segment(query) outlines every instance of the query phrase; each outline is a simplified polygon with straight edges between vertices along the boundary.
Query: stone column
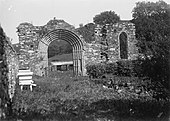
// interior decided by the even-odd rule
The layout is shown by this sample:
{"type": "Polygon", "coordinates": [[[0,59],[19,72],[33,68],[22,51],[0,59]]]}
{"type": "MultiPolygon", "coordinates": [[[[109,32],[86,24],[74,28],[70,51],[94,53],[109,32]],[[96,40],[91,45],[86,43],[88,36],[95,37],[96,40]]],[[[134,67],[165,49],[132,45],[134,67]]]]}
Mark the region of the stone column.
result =
{"type": "Polygon", "coordinates": [[[81,52],[81,56],[82,60],[81,58],[82,68],[82,76],[87,76],[86,72],[85,61],[85,57],[84,50],[82,50],[81,52]]]}
{"type": "Polygon", "coordinates": [[[76,77],[78,74],[78,67],[77,69],[78,62],[76,58],[75,63],[75,71],[74,69],[75,73],[74,71],[76,77]]]}

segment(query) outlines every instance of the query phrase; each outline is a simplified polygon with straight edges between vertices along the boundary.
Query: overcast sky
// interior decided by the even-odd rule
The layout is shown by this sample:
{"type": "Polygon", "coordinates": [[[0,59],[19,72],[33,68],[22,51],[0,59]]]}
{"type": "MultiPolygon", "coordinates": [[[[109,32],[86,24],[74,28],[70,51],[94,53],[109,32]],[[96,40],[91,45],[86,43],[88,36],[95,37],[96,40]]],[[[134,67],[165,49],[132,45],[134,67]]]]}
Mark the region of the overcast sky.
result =
{"type": "MultiPolygon", "coordinates": [[[[76,26],[74,27],[78,27],[80,23],[83,23],[84,25],[88,23],[93,22],[93,18],[95,15],[100,13],[104,11],[108,11],[112,10],[113,11],[120,16],[121,20],[128,20],[132,19],[132,11],[135,6],[135,3],[142,0],[0,0],[0,23],[4,30],[7,35],[8,36],[13,39],[12,43],[14,43],[18,42],[18,37],[16,33],[16,28],[20,23],[27,22],[33,23],[33,25],[45,25],[49,20],[54,18],[58,19],[62,19],[69,23],[70,24],[76,26]]],[[[164,0],[165,2],[170,3],[170,0],[164,0]]],[[[151,1],[158,1],[156,0],[148,0],[151,1]]]]}

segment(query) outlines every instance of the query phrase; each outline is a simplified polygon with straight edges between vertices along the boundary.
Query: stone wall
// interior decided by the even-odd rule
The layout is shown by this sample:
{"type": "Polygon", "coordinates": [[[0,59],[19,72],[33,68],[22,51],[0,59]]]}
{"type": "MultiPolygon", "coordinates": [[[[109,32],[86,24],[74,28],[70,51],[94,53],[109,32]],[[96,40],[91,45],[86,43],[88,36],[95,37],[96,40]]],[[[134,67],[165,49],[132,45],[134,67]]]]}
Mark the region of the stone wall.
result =
{"type": "Polygon", "coordinates": [[[37,57],[38,51],[37,52],[38,46],[38,40],[40,37],[38,33],[36,33],[40,31],[42,27],[41,26],[37,27],[39,26],[33,26],[32,24],[28,23],[22,23],[22,25],[21,23],[17,29],[18,31],[19,41],[19,49],[20,47],[18,54],[19,52],[19,63],[20,69],[27,69],[29,68],[31,63],[33,63],[34,59],[37,57]]]}
{"type": "Polygon", "coordinates": [[[9,38],[7,37],[3,31],[3,30],[0,26],[0,118],[6,116],[4,115],[8,113],[8,106],[11,102],[14,95],[16,82],[17,80],[18,65],[18,57],[11,43],[9,38]]]}
{"type": "Polygon", "coordinates": [[[136,59],[136,58],[138,54],[138,49],[136,46],[137,41],[135,38],[135,28],[134,24],[128,21],[122,21],[112,25],[108,25],[106,28],[107,30],[106,37],[107,45],[101,44],[103,38],[101,34],[102,34],[101,32],[102,26],[100,26],[98,25],[95,31],[95,41],[90,44],[87,43],[85,47],[85,58],[86,64],[90,64],[97,63],[105,62],[107,60],[101,55],[102,49],[102,48],[106,48],[107,49],[106,52],[108,55],[108,62],[114,62],[120,60],[122,60],[120,56],[120,44],[119,35],[123,32],[125,32],[127,35],[127,42],[128,46],[127,49],[128,53],[128,57],[127,59],[131,60],[136,59]]]}
{"type": "Polygon", "coordinates": [[[62,28],[72,30],[74,30],[74,27],[65,22],[66,21],[60,20],[56,20],[54,17],[54,19],[49,21],[46,25],[42,26],[33,26],[32,24],[28,23],[22,23],[17,27],[17,31],[19,38],[19,49],[20,47],[19,54],[19,68],[22,69],[31,69],[34,73],[39,75],[39,70],[44,70],[44,65],[41,63],[40,62],[44,61],[44,59],[41,57],[42,53],[39,53],[38,48],[39,50],[38,46],[39,42],[43,36],[49,32],[58,28],[62,28]]]}
{"type": "MultiPolygon", "coordinates": [[[[135,32],[135,28],[134,24],[128,21],[121,21],[112,25],[107,25],[106,30],[106,35],[105,37],[106,45],[100,43],[103,41],[103,37],[101,35],[101,31],[103,27],[98,25],[97,26],[95,30],[95,39],[92,43],[88,43],[84,42],[84,50],[83,54],[84,62],[85,66],[89,64],[105,62],[106,60],[102,54],[102,53],[106,53],[107,57],[108,55],[107,61],[110,62],[114,62],[122,59],[120,55],[120,41],[119,37],[122,32],[125,32],[127,36],[127,59],[134,59],[136,58],[138,54],[138,50],[136,46],[135,32]]],[[[41,70],[45,69],[45,64],[48,58],[45,59],[41,56],[39,55],[44,55],[48,54],[47,52],[41,53],[39,51],[38,45],[41,40],[42,36],[53,30],[62,28],[65,29],[70,30],[76,33],[76,29],[71,25],[62,20],[58,20],[54,19],[49,21],[46,25],[42,26],[33,26],[32,24],[28,23],[22,23],[16,28],[18,29],[19,43],[20,48],[19,52],[20,68],[28,68],[36,74],[38,74],[42,72],[41,70]],[[44,65],[43,64],[44,61],[44,65]]],[[[44,48],[48,48],[45,43],[44,45],[43,43],[44,48]]],[[[79,39],[83,39],[82,36],[77,34],[81,38],[79,39]]]]}

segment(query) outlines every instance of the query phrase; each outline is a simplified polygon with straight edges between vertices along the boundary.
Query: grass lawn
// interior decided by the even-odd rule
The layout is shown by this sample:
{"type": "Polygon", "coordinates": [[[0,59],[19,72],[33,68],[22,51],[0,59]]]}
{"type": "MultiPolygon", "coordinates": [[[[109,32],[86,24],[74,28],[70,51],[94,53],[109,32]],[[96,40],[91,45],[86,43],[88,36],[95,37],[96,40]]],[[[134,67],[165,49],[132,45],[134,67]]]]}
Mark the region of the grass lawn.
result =
{"type": "MultiPolygon", "coordinates": [[[[92,121],[108,121],[106,120],[115,121],[159,121],[163,121],[168,119],[169,112],[169,102],[163,101],[159,102],[152,98],[152,96],[148,94],[138,94],[125,88],[114,89],[112,88],[104,88],[102,83],[96,84],[95,80],[89,80],[88,77],[72,77],[72,72],[53,73],[51,77],[46,77],[46,78],[34,76],[34,80],[37,85],[33,90],[33,92],[27,91],[20,91],[18,87],[16,94],[13,105],[14,117],[17,117],[19,119],[26,119],[30,120],[34,119],[39,120],[41,119],[54,121],[53,120],[65,121],[67,120],[76,121],[82,120],[87,121],[85,120],[92,121]]],[[[119,80],[123,82],[127,81],[134,81],[138,78],[116,77],[115,76],[115,80],[119,80]]]]}

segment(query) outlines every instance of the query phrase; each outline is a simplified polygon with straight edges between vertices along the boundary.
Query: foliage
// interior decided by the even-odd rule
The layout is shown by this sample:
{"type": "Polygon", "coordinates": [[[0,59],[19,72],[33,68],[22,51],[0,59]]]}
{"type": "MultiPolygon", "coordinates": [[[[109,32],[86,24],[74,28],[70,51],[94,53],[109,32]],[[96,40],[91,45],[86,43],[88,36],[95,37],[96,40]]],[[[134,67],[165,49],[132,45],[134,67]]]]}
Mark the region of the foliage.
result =
{"type": "Polygon", "coordinates": [[[103,59],[104,56],[105,60],[106,61],[103,61],[107,63],[109,60],[108,50],[109,52],[108,44],[109,46],[107,39],[107,32],[108,26],[104,25],[101,29],[100,32],[101,36],[101,40],[100,44],[102,45],[100,48],[101,53],[100,54],[103,59]]]}
{"type": "Polygon", "coordinates": [[[116,114],[120,116],[127,117],[132,117],[130,116],[137,117],[154,117],[158,116],[160,112],[164,112],[162,113],[167,116],[168,114],[167,112],[169,103],[165,101],[160,101],[144,99],[138,98],[140,99],[125,99],[111,100],[113,99],[107,100],[108,99],[101,100],[92,104],[92,107],[99,111],[106,112],[104,113],[105,115],[112,114],[116,114]]]}
{"type": "Polygon", "coordinates": [[[52,57],[56,55],[67,54],[72,53],[72,47],[68,42],[61,40],[57,41],[54,41],[49,45],[48,50],[48,58],[52,57]]]}
{"type": "Polygon", "coordinates": [[[120,19],[120,17],[113,11],[104,11],[106,12],[102,12],[94,17],[93,20],[93,21],[95,24],[104,25],[109,24],[113,24],[119,21],[120,19]]]}
{"type": "Polygon", "coordinates": [[[117,64],[118,65],[117,68],[117,75],[122,76],[131,76],[133,73],[133,68],[132,61],[118,61],[117,64]]]}
{"type": "Polygon", "coordinates": [[[116,62],[110,63],[105,63],[99,64],[89,65],[86,67],[87,71],[87,75],[88,75],[93,78],[98,78],[102,77],[102,75],[106,74],[110,74],[120,76],[137,76],[141,73],[137,72],[142,68],[138,67],[140,66],[138,61],[134,60],[135,61],[129,60],[122,60],[121,62],[121,60],[116,62]]]}
{"type": "Polygon", "coordinates": [[[9,49],[5,46],[8,44],[9,44],[7,39],[8,39],[5,33],[1,27],[0,25],[0,119],[3,118],[4,118],[11,113],[10,110],[11,106],[10,108],[11,100],[9,96],[9,70],[7,58],[7,53],[8,55],[7,50],[9,49]]]}
{"type": "Polygon", "coordinates": [[[117,63],[107,63],[106,66],[106,72],[107,74],[111,74],[116,75],[117,73],[117,63]]]}
{"type": "Polygon", "coordinates": [[[132,22],[134,22],[136,27],[136,37],[138,40],[138,44],[139,50],[142,55],[142,58],[140,58],[141,64],[141,68],[142,72],[141,73],[145,76],[150,77],[154,83],[156,82],[160,82],[164,87],[168,89],[169,87],[169,82],[170,76],[169,78],[170,72],[169,64],[170,46],[170,6],[166,3],[163,1],[159,1],[155,3],[153,2],[138,2],[133,10],[133,18],[132,22]]]}
{"type": "Polygon", "coordinates": [[[93,78],[99,78],[104,74],[106,73],[106,69],[104,64],[96,64],[92,65],[87,65],[86,69],[87,71],[87,75],[88,75],[93,78]]]}
{"type": "Polygon", "coordinates": [[[17,90],[15,96],[13,100],[13,109],[15,116],[22,119],[27,118],[36,118],[40,116],[46,118],[44,117],[52,118],[52,116],[64,117],[64,120],[74,120],[74,117],[87,119],[85,118],[89,117],[91,119],[95,118],[96,115],[101,116],[111,115],[118,116],[134,116],[138,117],[147,116],[154,117],[158,115],[162,112],[164,116],[168,115],[167,113],[169,102],[163,101],[157,101],[148,95],[139,95],[126,91],[126,90],[119,92],[113,89],[104,89],[102,85],[97,85],[87,80],[73,81],[76,79],[67,77],[66,79],[62,78],[61,80],[55,80],[51,78],[40,78],[36,80],[37,86],[32,92],[28,91],[23,91],[17,90]]]}
{"type": "MultiPolygon", "coordinates": [[[[92,78],[93,82],[94,82],[97,84],[104,84],[108,85],[107,83],[109,82],[109,75],[111,75],[110,77],[111,77],[113,82],[119,85],[125,85],[128,83],[136,82],[135,83],[135,85],[144,89],[144,90],[151,91],[152,91],[153,95],[154,98],[159,100],[160,99],[167,99],[170,92],[158,81],[152,81],[152,79],[149,79],[145,74],[150,69],[152,69],[150,65],[142,65],[145,64],[139,61],[140,60],[136,60],[130,61],[132,60],[127,60],[125,61],[119,61],[115,63],[108,63],[102,64],[88,65],[86,69],[87,69],[87,75],[92,78]],[[124,79],[120,77],[138,78],[141,78],[141,80],[135,79],[126,79],[126,81],[123,81],[124,79]],[[143,70],[144,67],[141,66],[148,66],[144,68],[147,68],[148,70],[143,70]],[[115,76],[117,76],[120,78],[115,78],[115,76]]],[[[150,74],[154,76],[152,73],[150,74]]],[[[112,86],[111,84],[110,86],[112,86]]]]}
{"type": "Polygon", "coordinates": [[[94,33],[95,25],[93,23],[89,23],[84,26],[82,26],[78,28],[77,29],[76,31],[81,35],[82,35],[85,41],[85,42],[90,43],[93,41],[94,41],[95,37],[94,39],[94,33]]]}

